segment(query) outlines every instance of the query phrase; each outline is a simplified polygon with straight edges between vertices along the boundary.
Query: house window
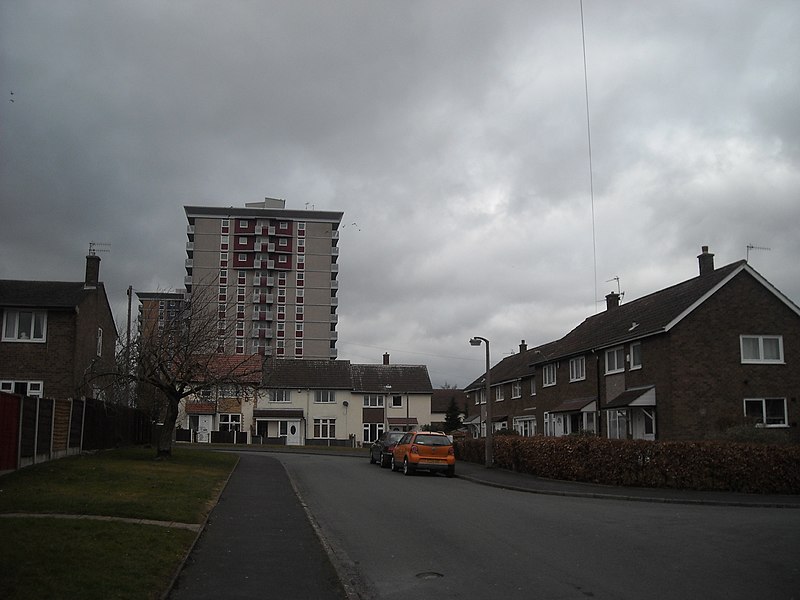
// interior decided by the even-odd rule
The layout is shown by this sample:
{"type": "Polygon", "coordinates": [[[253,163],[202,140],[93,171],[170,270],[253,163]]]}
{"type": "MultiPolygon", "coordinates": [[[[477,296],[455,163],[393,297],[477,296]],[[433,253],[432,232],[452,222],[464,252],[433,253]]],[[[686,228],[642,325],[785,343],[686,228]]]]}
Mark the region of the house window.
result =
{"type": "Polygon", "coordinates": [[[514,430],[521,436],[530,437],[536,435],[536,416],[530,417],[522,417],[514,418],[513,423],[514,430]]]}
{"type": "Polygon", "coordinates": [[[233,414],[221,413],[219,416],[219,431],[224,432],[233,431],[237,432],[240,431],[241,423],[241,414],[233,414]]]}
{"type": "Polygon", "coordinates": [[[336,436],[335,431],[335,419],[324,419],[314,419],[313,423],[314,429],[314,437],[321,439],[335,439],[336,436]]]}
{"type": "Polygon", "coordinates": [[[392,398],[392,408],[400,408],[403,406],[402,397],[401,395],[393,395],[392,398]]]}
{"type": "Polygon", "coordinates": [[[383,432],[385,428],[383,423],[363,423],[363,429],[364,443],[371,443],[378,439],[383,432]]]}
{"type": "Polygon", "coordinates": [[[270,391],[269,400],[271,402],[291,402],[291,390],[285,389],[276,389],[270,391]]]}
{"type": "Polygon", "coordinates": [[[3,341],[46,342],[46,311],[16,310],[8,309],[4,311],[3,341]]]}
{"type": "Polygon", "coordinates": [[[0,391],[10,393],[17,394],[25,396],[42,398],[43,394],[43,382],[39,381],[13,381],[7,380],[5,381],[0,381],[0,391]]]}
{"type": "Polygon", "coordinates": [[[368,394],[363,395],[363,407],[370,408],[380,408],[384,407],[384,395],[368,394]]]}
{"type": "Polygon", "coordinates": [[[96,357],[102,357],[103,335],[103,328],[98,327],[97,331],[96,350],[96,357]]]}
{"type": "Polygon", "coordinates": [[[744,411],[746,417],[754,419],[758,426],[769,427],[782,427],[788,425],[786,398],[751,398],[744,400],[744,411]]]}
{"type": "Polygon", "coordinates": [[[516,381],[512,382],[511,391],[511,395],[512,399],[520,398],[522,394],[522,384],[520,379],[516,381]]]}
{"type": "Polygon", "coordinates": [[[618,347],[606,351],[605,356],[605,361],[606,367],[605,374],[619,373],[624,371],[624,347],[618,347]]]}
{"type": "Polygon", "coordinates": [[[335,403],[335,392],[331,390],[315,390],[315,403],[335,403]]]}
{"type": "Polygon", "coordinates": [[[557,380],[556,377],[556,363],[551,363],[544,366],[542,370],[543,386],[546,387],[556,385],[557,380]]]}
{"type": "Polygon", "coordinates": [[[627,436],[627,411],[623,410],[607,410],[608,439],[625,439],[627,436]]]}
{"type": "Polygon", "coordinates": [[[499,386],[495,388],[495,400],[499,402],[504,400],[504,390],[503,386],[499,386]]]}
{"type": "Polygon", "coordinates": [[[750,335],[740,335],[741,358],[741,362],[749,364],[757,363],[764,364],[783,364],[784,360],[782,336],[750,335]]]}
{"type": "Polygon", "coordinates": [[[641,342],[637,342],[630,345],[630,369],[640,369],[642,366],[641,342]]]}
{"type": "Polygon", "coordinates": [[[585,369],[585,356],[582,356],[571,359],[569,364],[570,368],[570,382],[585,380],[586,376],[585,369]]]}
{"type": "Polygon", "coordinates": [[[535,376],[531,378],[530,383],[530,395],[532,396],[536,395],[536,381],[535,376]]]}

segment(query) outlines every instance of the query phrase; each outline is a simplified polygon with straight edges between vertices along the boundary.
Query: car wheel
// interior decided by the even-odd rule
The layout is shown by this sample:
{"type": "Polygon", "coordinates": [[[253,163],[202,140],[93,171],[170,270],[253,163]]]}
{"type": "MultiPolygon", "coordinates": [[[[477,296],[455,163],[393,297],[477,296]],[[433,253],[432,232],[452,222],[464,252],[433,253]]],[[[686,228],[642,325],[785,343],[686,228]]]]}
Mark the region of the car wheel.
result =
{"type": "Polygon", "coordinates": [[[446,476],[449,478],[451,478],[455,476],[455,466],[448,466],[447,473],[446,471],[446,476]]]}
{"type": "Polygon", "coordinates": [[[403,463],[403,471],[404,475],[409,476],[414,474],[414,466],[410,464],[407,457],[405,457],[403,463]]]}

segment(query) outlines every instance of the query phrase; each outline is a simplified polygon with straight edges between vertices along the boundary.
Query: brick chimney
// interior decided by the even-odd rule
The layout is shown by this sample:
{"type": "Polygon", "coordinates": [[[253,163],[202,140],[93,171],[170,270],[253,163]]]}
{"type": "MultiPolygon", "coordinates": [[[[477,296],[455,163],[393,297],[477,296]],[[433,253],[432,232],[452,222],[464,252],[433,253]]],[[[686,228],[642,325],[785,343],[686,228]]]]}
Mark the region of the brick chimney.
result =
{"type": "Polygon", "coordinates": [[[699,269],[699,275],[701,276],[705,275],[714,271],[714,254],[708,252],[708,246],[701,246],[702,253],[698,255],[699,269]]]}
{"type": "Polygon", "coordinates": [[[526,340],[521,340],[521,342],[519,346],[519,352],[522,353],[526,352],[527,350],[527,345],[525,341],[526,340]]]}
{"type": "Polygon", "coordinates": [[[388,352],[383,354],[383,365],[389,365],[390,363],[390,355],[388,352]]]}
{"type": "Polygon", "coordinates": [[[98,287],[99,279],[100,256],[90,254],[86,256],[86,263],[85,280],[84,289],[95,289],[98,287]]]}
{"type": "Polygon", "coordinates": [[[610,310],[618,308],[620,304],[620,296],[617,292],[612,292],[606,295],[607,310],[610,310]]]}

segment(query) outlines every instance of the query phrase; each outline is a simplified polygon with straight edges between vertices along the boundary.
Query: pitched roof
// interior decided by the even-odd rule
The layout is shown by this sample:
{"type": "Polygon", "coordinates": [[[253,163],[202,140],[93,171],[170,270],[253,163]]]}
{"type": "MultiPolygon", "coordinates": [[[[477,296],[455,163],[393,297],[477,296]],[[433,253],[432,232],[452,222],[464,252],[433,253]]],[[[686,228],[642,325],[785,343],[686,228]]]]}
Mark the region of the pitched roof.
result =
{"type": "Polygon", "coordinates": [[[400,365],[396,364],[388,365],[351,365],[352,389],[357,392],[367,392],[386,393],[388,388],[394,393],[432,393],[432,387],[426,365],[400,365]]]}
{"type": "Polygon", "coordinates": [[[349,361],[329,360],[294,359],[269,358],[265,364],[264,379],[264,385],[271,388],[284,389],[296,388],[301,389],[351,389],[350,366],[349,361]]]}
{"type": "Polygon", "coordinates": [[[266,360],[263,383],[265,387],[277,389],[340,389],[361,392],[387,393],[387,389],[397,393],[431,393],[432,387],[426,367],[421,365],[353,365],[349,361],[341,360],[286,359],[274,357],[266,360]]]}
{"type": "Polygon", "coordinates": [[[0,280],[0,305],[4,306],[54,308],[61,308],[66,309],[73,308],[79,305],[88,293],[94,293],[94,289],[86,290],[83,282],[24,281],[20,280],[0,280]]]}
{"type": "Polygon", "coordinates": [[[218,377],[234,379],[243,383],[251,383],[258,384],[262,381],[263,359],[260,355],[231,355],[219,354],[213,356],[210,361],[208,367],[213,376],[218,377]]]}
{"type": "MultiPolygon", "coordinates": [[[[491,385],[497,385],[529,375],[535,365],[580,354],[594,349],[605,348],[668,331],[706,299],[744,270],[774,294],[792,310],[800,316],[800,308],[774,287],[743,260],[741,260],[610,309],[588,318],[560,339],[505,358],[490,369],[491,385]]],[[[483,374],[464,389],[469,390],[481,388],[483,380],[483,374]]]]}
{"type": "Polygon", "coordinates": [[[598,348],[608,347],[628,341],[667,331],[674,323],[685,315],[730,278],[746,267],[746,261],[742,260],[653,293],[590,317],[558,341],[538,362],[542,362],[598,348]]]}

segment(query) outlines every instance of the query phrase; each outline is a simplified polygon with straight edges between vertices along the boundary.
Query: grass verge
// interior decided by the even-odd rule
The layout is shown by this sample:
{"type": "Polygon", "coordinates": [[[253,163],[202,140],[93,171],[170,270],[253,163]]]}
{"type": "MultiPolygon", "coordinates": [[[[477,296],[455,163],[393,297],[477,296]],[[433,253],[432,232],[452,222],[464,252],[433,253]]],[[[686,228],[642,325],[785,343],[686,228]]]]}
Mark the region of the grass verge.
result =
{"type": "MultiPolygon", "coordinates": [[[[193,542],[197,533],[182,529],[108,521],[0,517],[0,598],[158,598],[193,542]]],[[[155,461],[153,449],[130,448],[62,459],[23,469],[0,478],[0,513],[76,514],[199,523],[203,521],[237,460],[234,454],[175,449],[171,460],[155,461]]]]}

